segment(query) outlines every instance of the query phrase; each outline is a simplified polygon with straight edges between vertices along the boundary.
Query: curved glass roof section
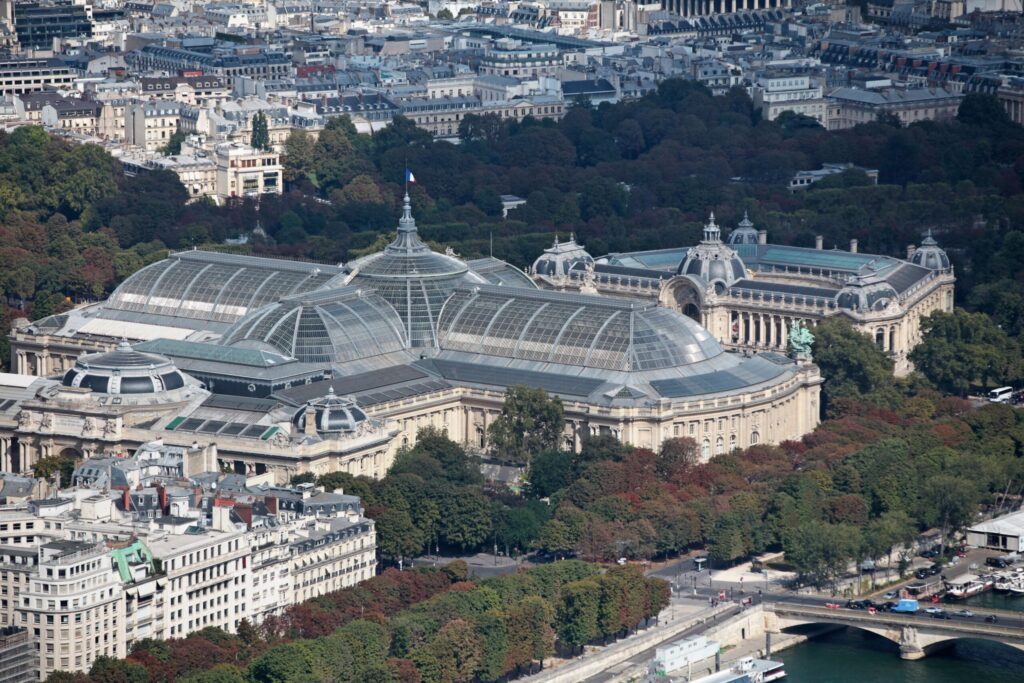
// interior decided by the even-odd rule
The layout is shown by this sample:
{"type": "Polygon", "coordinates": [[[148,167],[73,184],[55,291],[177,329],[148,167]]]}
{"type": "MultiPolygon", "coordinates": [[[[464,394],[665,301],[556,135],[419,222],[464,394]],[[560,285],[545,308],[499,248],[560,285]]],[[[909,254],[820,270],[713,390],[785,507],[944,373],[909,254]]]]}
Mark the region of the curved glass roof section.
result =
{"type": "Polygon", "coordinates": [[[116,310],[227,323],[233,323],[259,307],[287,296],[320,288],[342,271],[336,266],[203,251],[172,253],[168,258],[142,268],[123,282],[112,294],[104,307],[116,310]]]}
{"type": "Polygon", "coordinates": [[[251,348],[267,348],[306,363],[344,363],[402,350],[407,346],[403,323],[389,304],[370,289],[348,286],[292,296],[255,311],[233,325],[223,336],[220,343],[251,348]]]}
{"type": "Polygon", "coordinates": [[[404,199],[403,215],[399,222],[397,238],[381,252],[372,254],[347,264],[348,283],[371,288],[392,305],[404,324],[407,339],[412,347],[436,347],[435,329],[442,306],[456,286],[464,282],[486,282],[481,276],[471,272],[465,263],[452,255],[436,253],[420,240],[412,214],[410,201],[407,194],[404,199]]]}
{"type": "Polygon", "coordinates": [[[628,372],[671,368],[700,362],[721,355],[724,351],[709,333],[692,320],[674,311],[654,305],[602,297],[492,286],[458,287],[443,309],[438,327],[439,344],[442,349],[516,359],[628,372]]]}

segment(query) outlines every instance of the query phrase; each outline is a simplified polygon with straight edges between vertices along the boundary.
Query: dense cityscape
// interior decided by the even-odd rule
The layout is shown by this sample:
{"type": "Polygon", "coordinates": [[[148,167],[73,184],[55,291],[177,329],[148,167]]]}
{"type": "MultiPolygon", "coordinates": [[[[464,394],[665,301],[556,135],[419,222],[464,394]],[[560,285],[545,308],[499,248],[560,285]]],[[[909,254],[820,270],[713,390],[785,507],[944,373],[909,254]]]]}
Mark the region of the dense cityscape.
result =
{"type": "Polygon", "coordinates": [[[1024,42],[1021,0],[704,0],[369,1],[0,0],[0,683],[495,683],[964,681],[1019,682],[1024,663],[1024,42]]]}

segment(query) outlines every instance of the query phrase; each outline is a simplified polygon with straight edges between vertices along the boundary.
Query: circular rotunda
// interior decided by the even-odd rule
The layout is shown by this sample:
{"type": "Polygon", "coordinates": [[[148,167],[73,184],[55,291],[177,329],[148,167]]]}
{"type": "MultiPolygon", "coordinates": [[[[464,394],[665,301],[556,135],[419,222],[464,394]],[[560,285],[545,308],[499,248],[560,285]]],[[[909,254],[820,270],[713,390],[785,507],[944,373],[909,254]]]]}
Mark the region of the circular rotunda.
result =
{"type": "Polygon", "coordinates": [[[170,359],[160,355],[135,351],[126,341],[122,341],[115,351],[84,355],[77,360],[74,366],[64,374],[61,383],[65,387],[87,388],[97,393],[120,395],[131,394],[153,394],[180,389],[186,386],[186,379],[170,359]]]}
{"type": "Polygon", "coordinates": [[[700,244],[688,251],[686,257],[677,271],[677,275],[690,275],[702,278],[706,282],[715,286],[716,290],[722,290],[746,276],[745,264],[735,251],[721,241],[720,230],[712,213],[703,231],[703,238],[700,244]]]}
{"type": "Polygon", "coordinates": [[[335,394],[333,387],[330,387],[327,395],[311,400],[294,414],[292,421],[293,425],[300,431],[307,431],[307,418],[313,416],[313,426],[317,434],[337,434],[354,432],[358,427],[368,419],[366,414],[352,398],[339,396],[335,394]]]}
{"type": "Polygon", "coordinates": [[[927,268],[931,270],[944,270],[950,268],[950,262],[947,254],[938,244],[932,235],[931,230],[928,230],[923,239],[920,247],[914,250],[910,260],[913,264],[927,268]]]}

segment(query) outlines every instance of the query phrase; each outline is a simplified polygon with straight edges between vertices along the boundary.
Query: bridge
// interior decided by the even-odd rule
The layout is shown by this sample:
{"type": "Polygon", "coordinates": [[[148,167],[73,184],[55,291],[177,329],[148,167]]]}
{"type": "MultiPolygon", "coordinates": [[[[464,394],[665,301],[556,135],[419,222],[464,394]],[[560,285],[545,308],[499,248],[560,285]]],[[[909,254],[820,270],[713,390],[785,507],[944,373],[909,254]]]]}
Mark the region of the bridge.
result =
{"type": "Polygon", "coordinates": [[[1020,615],[1005,614],[1006,621],[1014,620],[1014,625],[962,619],[936,619],[925,613],[907,614],[884,612],[871,613],[864,611],[779,601],[763,604],[766,634],[777,633],[795,627],[818,624],[854,627],[874,633],[899,645],[901,658],[911,660],[923,658],[929,653],[957,639],[970,638],[1000,642],[1024,652],[1024,627],[1020,621],[1020,615]]]}

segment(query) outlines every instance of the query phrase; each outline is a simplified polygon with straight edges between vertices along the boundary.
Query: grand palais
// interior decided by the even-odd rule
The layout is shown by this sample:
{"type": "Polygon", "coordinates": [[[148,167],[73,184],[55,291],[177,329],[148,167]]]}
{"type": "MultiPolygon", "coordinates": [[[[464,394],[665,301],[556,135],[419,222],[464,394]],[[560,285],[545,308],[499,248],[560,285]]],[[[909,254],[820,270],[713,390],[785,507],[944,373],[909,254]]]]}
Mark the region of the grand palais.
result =
{"type": "Polygon", "coordinates": [[[892,356],[900,373],[909,370],[907,355],[920,336],[920,318],[952,307],[954,277],[948,258],[929,235],[903,259],[842,251],[775,246],[745,218],[724,240],[712,215],[696,247],[591,257],[575,240],[556,242],[525,272],[494,258],[468,260],[432,250],[420,240],[407,196],[395,240],[384,250],[338,266],[197,250],[171,254],[128,277],[107,300],[32,322],[17,320],[10,335],[14,373],[0,376],[0,471],[25,472],[41,457],[122,455],[155,440],[189,449],[210,465],[244,474],[272,473],[282,483],[296,473],[339,471],[382,477],[400,446],[413,442],[420,427],[434,426],[474,448],[485,449],[488,425],[499,415],[507,387],[520,384],[543,388],[563,401],[566,417],[564,447],[574,450],[590,434],[609,434],[637,446],[656,448],[668,437],[695,438],[705,459],[737,448],[798,438],[818,425],[821,376],[815,365],[787,354],[787,333],[794,322],[811,327],[826,316],[845,315],[892,356]]]}

